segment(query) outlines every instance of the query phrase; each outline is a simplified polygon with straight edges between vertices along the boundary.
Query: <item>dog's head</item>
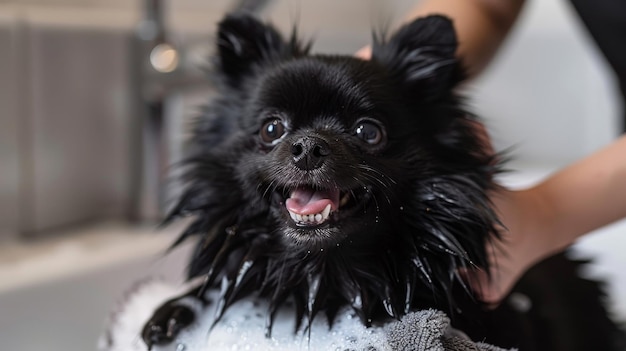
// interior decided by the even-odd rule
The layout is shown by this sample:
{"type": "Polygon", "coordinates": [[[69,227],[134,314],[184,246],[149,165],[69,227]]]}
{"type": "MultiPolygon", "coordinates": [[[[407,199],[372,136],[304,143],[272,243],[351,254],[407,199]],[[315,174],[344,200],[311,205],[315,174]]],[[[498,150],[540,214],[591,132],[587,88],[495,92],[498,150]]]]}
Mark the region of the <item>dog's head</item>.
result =
{"type": "Polygon", "coordinates": [[[366,322],[380,309],[395,317],[415,307],[447,295],[460,267],[487,265],[484,247],[495,220],[485,193],[491,185],[492,160],[477,135],[474,118],[464,110],[454,89],[462,78],[462,70],[455,54],[457,43],[451,21],[441,16],[424,17],[404,26],[389,38],[377,34],[374,39],[372,59],[367,61],[345,56],[311,56],[295,37],[285,41],[276,30],[246,15],[227,16],[219,25],[215,74],[219,94],[196,125],[186,176],[188,184],[171,217],[192,212],[197,218],[181,238],[200,233],[201,239],[191,265],[190,276],[208,274],[210,282],[219,277],[228,283],[224,293],[225,305],[253,289],[270,297],[274,307],[289,297],[301,302],[311,316],[321,309],[331,313],[343,304],[351,304],[366,322]]]}

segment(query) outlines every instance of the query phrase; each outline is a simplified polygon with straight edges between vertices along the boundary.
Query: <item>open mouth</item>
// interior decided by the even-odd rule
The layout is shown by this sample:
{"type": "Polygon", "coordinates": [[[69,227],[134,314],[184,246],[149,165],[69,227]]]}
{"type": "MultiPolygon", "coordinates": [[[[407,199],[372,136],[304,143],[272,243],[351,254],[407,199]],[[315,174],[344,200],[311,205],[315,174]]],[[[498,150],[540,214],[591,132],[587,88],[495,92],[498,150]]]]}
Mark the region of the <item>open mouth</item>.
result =
{"type": "Polygon", "coordinates": [[[331,221],[340,219],[350,214],[362,204],[368,198],[369,190],[365,189],[358,191],[342,191],[337,188],[329,189],[318,189],[311,186],[299,186],[284,192],[288,197],[283,201],[287,211],[294,224],[299,227],[317,227],[331,221]]]}

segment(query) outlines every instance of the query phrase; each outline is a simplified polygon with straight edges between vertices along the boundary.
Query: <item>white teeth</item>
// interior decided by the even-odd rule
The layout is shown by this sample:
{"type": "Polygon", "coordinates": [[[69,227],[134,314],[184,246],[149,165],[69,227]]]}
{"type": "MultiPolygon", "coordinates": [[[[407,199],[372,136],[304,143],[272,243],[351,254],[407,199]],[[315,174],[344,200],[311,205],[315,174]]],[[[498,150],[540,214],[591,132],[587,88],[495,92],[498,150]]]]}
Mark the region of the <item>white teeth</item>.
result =
{"type": "Polygon", "coordinates": [[[323,223],[329,218],[331,210],[331,204],[328,204],[322,212],[315,214],[303,215],[288,211],[290,216],[295,222],[309,224],[307,223],[319,224],[323,223]]]}
{"type": "Polygon", "coordinates": [[[330,213],[331,209],[331,205],[329,203],[322,212],[322,219],[327,219],[330,213]]]}

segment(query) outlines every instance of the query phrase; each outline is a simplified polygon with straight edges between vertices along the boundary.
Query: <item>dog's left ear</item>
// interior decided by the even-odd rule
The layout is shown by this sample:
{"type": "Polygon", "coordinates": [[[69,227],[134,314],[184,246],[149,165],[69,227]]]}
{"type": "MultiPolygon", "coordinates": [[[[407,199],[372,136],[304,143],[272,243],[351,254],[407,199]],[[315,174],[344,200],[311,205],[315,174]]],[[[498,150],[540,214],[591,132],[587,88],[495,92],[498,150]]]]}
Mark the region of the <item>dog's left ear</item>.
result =
{"type": "Polygon", "coordinates": [[[417,19],[401,28],[387,40],[375,34],[372,58],[385,66],[393,77],[402,84],[404,89],[417,99],[424,100],[436,99],[448,94],[462,79],[463,75],[459,62],[455,55],[457,47],[457,37],[451,20],[443,16],[435,15],[417,19]]]}

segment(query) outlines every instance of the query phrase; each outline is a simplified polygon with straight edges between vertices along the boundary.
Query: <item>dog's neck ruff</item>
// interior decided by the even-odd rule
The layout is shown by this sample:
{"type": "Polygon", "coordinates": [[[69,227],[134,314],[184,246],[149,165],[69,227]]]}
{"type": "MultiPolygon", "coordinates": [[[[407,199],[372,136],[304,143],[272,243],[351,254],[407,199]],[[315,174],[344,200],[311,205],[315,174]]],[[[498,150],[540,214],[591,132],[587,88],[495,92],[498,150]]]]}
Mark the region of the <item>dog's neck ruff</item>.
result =
{"type": "Polygon", "coordinates": [[[266,326],[270,334],[274,316],[282,304],[290,300],[295,304],[297,327],[309,323],[322,310],[331,324],[339,308],[349,304],[366,325],[382,322],[391,317],[396,319],[413,310],[428,307],[451,310],[451,293],[454,283],[462,283],[457,271],[474,265],[485,266],[482,253],[484,240],[468,237],[465,233],[494,233],[495,217],[483,192],[470,191],[482,187],[469,177],[441,177],[419,185],[415,195],[404,205],[380,214],[381,222],[372,230],[378,234],[366,242],[358,242],[349,238],[332,247],[313,250],[284,243],[287,239],[275,232],[273,219],[266,208],[245,217],[234,218],[230,207],[222,203],[213,210],[208,206],[182,236],[181,240],[192,234],[204,234],[190,265],[190,277],[206,275],[207,286],[219,286],[218,320],[228,306],[244,296],[255,294],[270,300],[266,326]]]}

